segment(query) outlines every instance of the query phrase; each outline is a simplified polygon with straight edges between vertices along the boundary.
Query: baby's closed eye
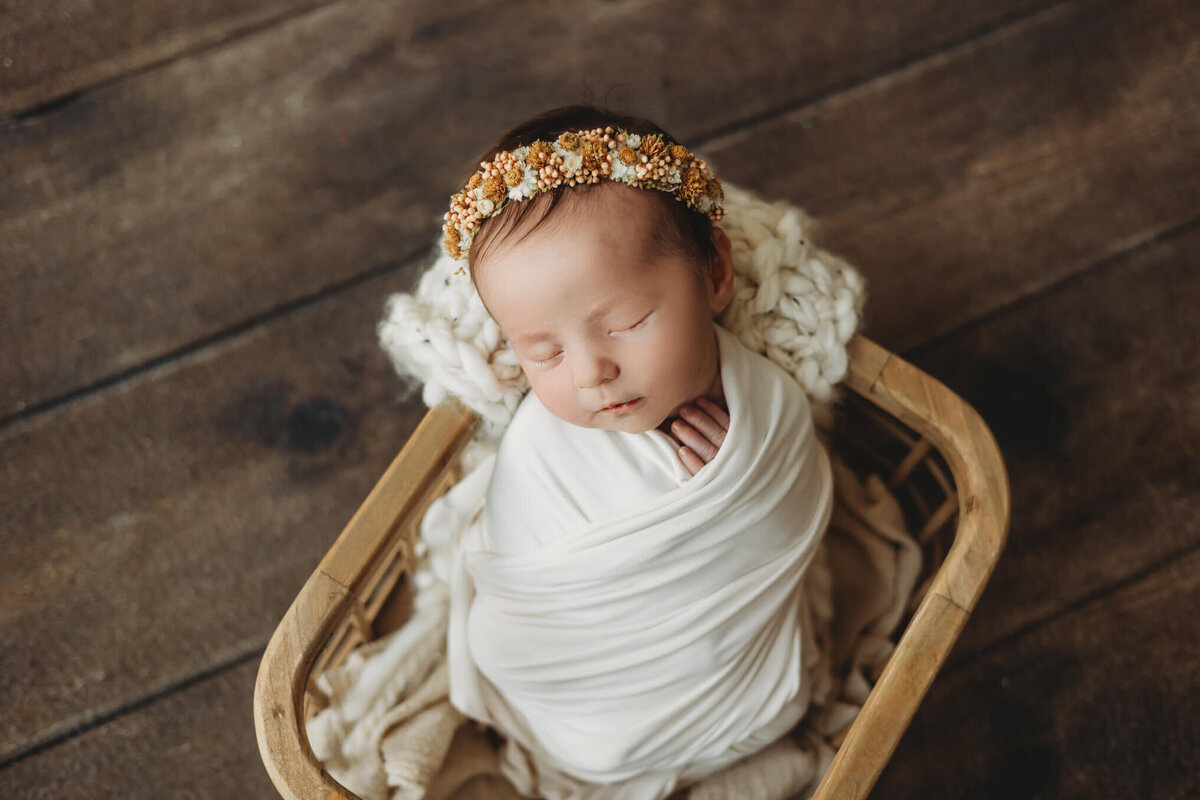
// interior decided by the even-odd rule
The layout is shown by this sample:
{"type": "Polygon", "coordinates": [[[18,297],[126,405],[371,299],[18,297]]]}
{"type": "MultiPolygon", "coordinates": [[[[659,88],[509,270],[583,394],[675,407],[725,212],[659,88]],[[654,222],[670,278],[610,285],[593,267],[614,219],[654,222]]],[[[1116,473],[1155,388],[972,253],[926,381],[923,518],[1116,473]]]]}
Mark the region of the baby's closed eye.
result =
{"type": "Polygon", "coordinates": [[[643,316],[636,322],[629,326],[612,331],[610,331],[610,335],[619,337],[636,332],[645,326],[653,315],[652,311],[643,316]]]}

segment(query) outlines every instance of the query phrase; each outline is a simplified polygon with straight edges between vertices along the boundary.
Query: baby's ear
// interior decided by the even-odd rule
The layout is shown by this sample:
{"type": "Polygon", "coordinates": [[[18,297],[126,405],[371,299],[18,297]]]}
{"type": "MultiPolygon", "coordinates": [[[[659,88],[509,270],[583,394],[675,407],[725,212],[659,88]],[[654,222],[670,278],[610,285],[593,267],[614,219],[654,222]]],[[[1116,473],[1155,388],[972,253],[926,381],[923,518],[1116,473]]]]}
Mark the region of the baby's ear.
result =
{"type": "Polygon", "coordinates": [[[711,264],[709,268],[709,279],[707,283],[710,309],[715,314],[721,313],[727,306],[732,298],[733,288],[733,276],[732,247],[731,242],[727,234],[720,227],[713,226],[713,242],[716,247],[717,257],[711,264]]]}

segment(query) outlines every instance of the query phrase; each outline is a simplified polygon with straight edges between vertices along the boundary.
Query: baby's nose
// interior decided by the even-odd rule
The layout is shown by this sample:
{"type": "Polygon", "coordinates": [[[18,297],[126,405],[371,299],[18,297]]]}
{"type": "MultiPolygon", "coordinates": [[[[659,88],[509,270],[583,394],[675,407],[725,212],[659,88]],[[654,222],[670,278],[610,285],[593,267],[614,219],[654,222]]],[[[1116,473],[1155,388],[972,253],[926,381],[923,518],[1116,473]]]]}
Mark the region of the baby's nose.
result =
{"type": "Polygon", "coordinates": [[[619,374],[619,369],[615,362],[605,356],[596,354],[585,354],[576,359],[573,370],[573,377],[576,388],[582,389],[591,388],[613,379],[619,374]]]}

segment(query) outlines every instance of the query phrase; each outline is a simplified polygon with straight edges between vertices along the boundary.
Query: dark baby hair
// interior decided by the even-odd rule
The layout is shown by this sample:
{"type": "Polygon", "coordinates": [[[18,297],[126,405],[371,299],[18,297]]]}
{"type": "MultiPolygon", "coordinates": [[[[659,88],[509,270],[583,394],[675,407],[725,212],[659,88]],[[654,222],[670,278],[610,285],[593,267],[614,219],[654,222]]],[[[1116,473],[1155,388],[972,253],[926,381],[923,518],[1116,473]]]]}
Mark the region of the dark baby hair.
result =
{"type": "MultiPolygon", "coordinates": [[[[592,105],[569,105],[548,110],[520,123],[503,134],[475,163],[491,161],[500,153],[528,145],[537,140],[553,142],[564,132],[610,126],[641,135],[659,134],[673,142],[678,141],[655,122],[645,118],[627,115],[592,105]]],[[[468,257],[471,276],[474,281],[477,266],[491,248],[520,232],[519,242],[545,222],[562,203],[572,206],[597,187],[609,182],[571,186],[561,185],[526,200],[508,203],[494,216],[484,220],[475,235],[468,257]]],[[[669,252],[699,264],[710,265],[717,259],[717,251],[712,239],[713,225],[706,215],[692,211],[669,194],[655,190],[640,190],[652,198],[657,217],[652,226],[659,252],[669,252]]]]}

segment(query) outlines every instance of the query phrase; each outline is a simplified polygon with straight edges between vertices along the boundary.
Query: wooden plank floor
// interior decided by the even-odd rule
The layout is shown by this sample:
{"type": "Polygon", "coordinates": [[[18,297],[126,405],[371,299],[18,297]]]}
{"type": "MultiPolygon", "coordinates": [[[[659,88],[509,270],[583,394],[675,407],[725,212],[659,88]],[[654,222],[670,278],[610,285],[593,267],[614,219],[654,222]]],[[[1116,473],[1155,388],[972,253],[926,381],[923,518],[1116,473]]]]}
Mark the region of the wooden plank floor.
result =
{"type": "Polygon", "coordinates": [[[249,706],[256,664],[276,620],[425,410],[374,343],[384,297],[411,286],[437,234],[443,204],[476,153],[504,126],[547,106],[591,98],[653,117],[709,157],[726,180],[801,205],[821,222],[821,242],[856,263],[868,279],[867,333],[944,381],[979,409],[1001,442],[1013,485],[1011,541],[981,603],[874,793],[874,798],[1193,797],[1200,795],[1200,315],[1200,8],[1186,0],[822,3],[697,4],[640,0],[601,4],[330,0],[201,0],[165,5],[63,1],[0,8],[0,552],[0,785],[17,797],[273,797],[254,744],[249,706]]]}

